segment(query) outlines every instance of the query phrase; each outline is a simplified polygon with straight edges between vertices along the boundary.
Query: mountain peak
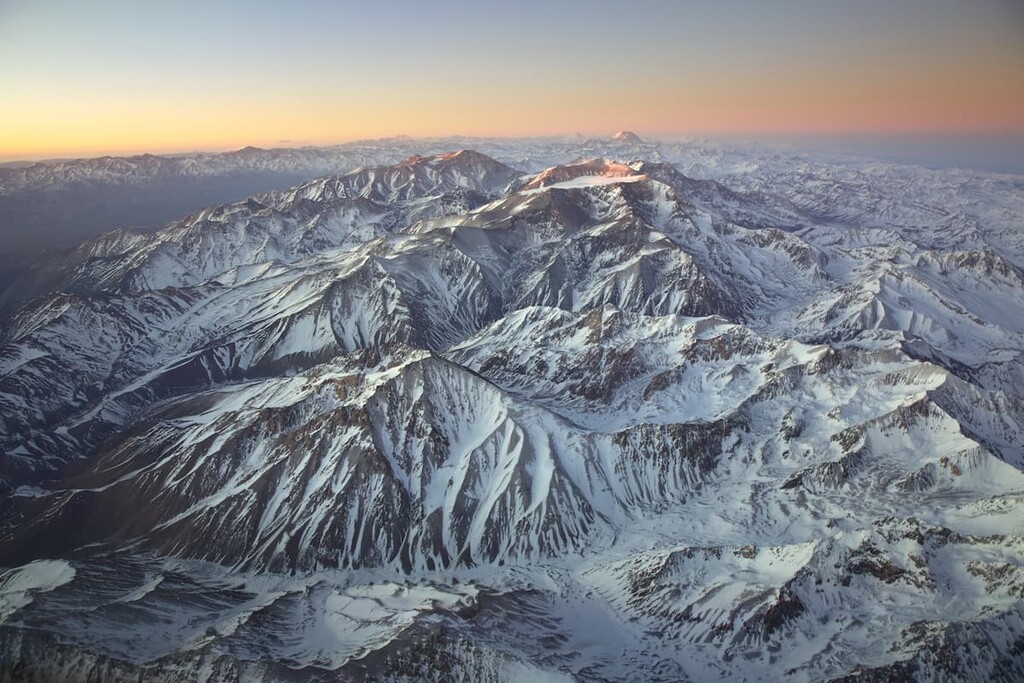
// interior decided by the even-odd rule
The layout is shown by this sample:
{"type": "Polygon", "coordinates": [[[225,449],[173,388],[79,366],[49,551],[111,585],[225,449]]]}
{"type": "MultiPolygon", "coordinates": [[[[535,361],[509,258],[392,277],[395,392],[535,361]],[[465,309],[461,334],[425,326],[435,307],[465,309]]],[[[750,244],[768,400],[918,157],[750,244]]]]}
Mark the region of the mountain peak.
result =
{"type": "Polygon", "coordinates": [[[632,131],[624,130],[620,130],[613,135],[613,140],[624,142],[639,144],[643,143],[642,139],[632,131]]]}
{"type": "Polygon", "coordinates": [[[618,178],[622,179],[631,178],[639,179],[645,175],[628,165],[604,159],[591,159],[563,165],[553,166],[535,175],[522,189],[527,190],[538,189],[572,181],[580,178],[589,177],[611,179],[618,178]]]}
{"type": "Polygon", "coordinates": [[[476,151],[468,149],[461,149],[455,151],[425,156],[418,154],[414,154],[398,163],[397,166],[411,166],[420,164],[457,163],[466,164],[473,163],[500,166],[505,166],[491,157],[476,151]]]}
{"type": "Polygon", "coordinates": [[[395,164],[361,167],[343,175],[318,178],[307,182],[289,191],[292,195],[319,201],[342,197],[361,197],[389,204],[415,198],[423,198],[453,192],[471,191],[484,196],[498,195],[523,173],[484,154],[470,150],[459,150],[454,152],[430,155],[414,154],[395,164]]]}
{"type": "Polygon", "coordinates": [[[491,158],[474,151],[465,149],[461,149],[456,151],[440,154],[435,157],[439,160],[450,160],[462,158],[464,159],[469,158],[479,158],[483,157],[489,159],[491,158]]]}

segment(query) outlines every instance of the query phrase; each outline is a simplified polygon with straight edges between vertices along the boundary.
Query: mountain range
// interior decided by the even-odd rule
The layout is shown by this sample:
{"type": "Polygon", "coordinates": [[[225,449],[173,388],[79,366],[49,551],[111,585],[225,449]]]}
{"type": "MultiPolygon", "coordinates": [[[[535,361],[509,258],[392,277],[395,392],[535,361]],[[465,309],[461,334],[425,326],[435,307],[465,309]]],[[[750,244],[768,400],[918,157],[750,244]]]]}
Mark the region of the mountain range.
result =
{"type": "MultiPolygon", "coordinates": [[[[153,231],[116,230],[18,265],[0,293],[0,657],[7,679],[298,680],[906,680],[1011,681],[1024,677],[1024,197],[1021,177],[678,143],[650,143],[624,131],[608,141],[490,141],[482,150],[436,151],[437,141],[383,141],[371,159],[311,150],[308,157],[242,149],[254,167],[332,173],[201,210],[153,231]]],[[[141,174],[208,173],[220,156],[206,166],[159,158],[94,162],[103,183],[141,174]]],[[[76,163],[0,171],[0,188],[11,193],[49,182],[77,184],[76,163]]]]}

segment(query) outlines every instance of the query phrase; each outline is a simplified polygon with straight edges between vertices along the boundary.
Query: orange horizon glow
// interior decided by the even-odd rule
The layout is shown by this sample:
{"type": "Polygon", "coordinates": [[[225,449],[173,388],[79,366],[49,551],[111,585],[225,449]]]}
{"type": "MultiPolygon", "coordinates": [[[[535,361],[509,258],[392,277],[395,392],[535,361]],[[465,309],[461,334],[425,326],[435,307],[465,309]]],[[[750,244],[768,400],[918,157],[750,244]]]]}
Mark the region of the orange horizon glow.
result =
{"type": "Polygon", "coordinates": [[[602,110],[585,121],[567,104],[524,114],[517,108],[515,118],[494,109],[475,115],[441,106],[428,118],[422,110],[414,123],[403,116],[403,107],[336,118],[328,112],[268,112],[258,117],[249,112],[243,122],[230,106],[189,118],[175,111],[145,112],[134,120],[119,120],[114,112],[100,112],[92,118],[80,113],[72,122],[51,120],[25,111],[21,122],[11,120],[0,132],[0,161],[151,153],[156,154],[229,151],[252,145],[263,148],[321,146],[404,135],[416,138],[457,136],[511,138],[515,137],[604,136],[622,128],[653,136],[776,136],[814,134],[1024,134],[1024,102],[972,101],[945,106],[927,101],[862,101],[858,103],[820,98],[802,104],[793,99],[739,103],[705,101],[686,106],[680,115],[665,115],[658,105],[645,112],[626,106],[582,106],[582,110],[602,110]]]}
{"type": "Polygon", "coordinates": [[[1024,133],[1024,12],[1000,0],[980,0],[967,6],[946,0],[848,3],[820,0],[786,13],[746,0],[704,4],[639,1],[631,13],[603,0],[551,4],[529,1],[513,16],[455,0],[425,6],[394,0],[389,9],[308,1],[308,15],[259,4],[184,4],[180,16],[141,4],[96,0],[57,0],[44,4],[14,0],[0,8],[0,81],[4,82],[0,160],[228,150],[247,146],[286,147],[325,145],[398,136],[541,137],[580,134],[597,137],[623,128],[650,135],[931,134],[1024,133]],[[573,33],[529,17],[542,9],[573,19],[573,33]],[[158,22],[165,33],[151,34],[158,22]]]}
{"type": "Polygon", "coordinates": [[[513,97],[499,96],[467,106],[444,93],[413,92],[404,97],[395,94],[359,105],[346,104],[341,97],[305,103],[296,94],[284,103],[234,102],[225,98],[200,106],[184,107],[159,95],[148,99],[108,99],[101,104],[69,98],[41,104],[27,100],[8,104],[0,134],[0,160],[151,152],[160,153],[235,149],[246,146],[285,147],[324,145],[405,135],[416,137],[538,137],[576,134],[603,135],[619,130],[704,136],[739,135],[878,133],[911,133],[946,134],[1024,132],[1024,80],[990,72],[987,78],[970,80],[971,74],[950,74],[960,82],[953,98],[946,83],[843,80],[840,86],[829,82],[753,83],[697,83],[682,92],[658,93],[635,87],[554,92],[538,88],[519,96],[538,105],[525,107],[513,97]]]}

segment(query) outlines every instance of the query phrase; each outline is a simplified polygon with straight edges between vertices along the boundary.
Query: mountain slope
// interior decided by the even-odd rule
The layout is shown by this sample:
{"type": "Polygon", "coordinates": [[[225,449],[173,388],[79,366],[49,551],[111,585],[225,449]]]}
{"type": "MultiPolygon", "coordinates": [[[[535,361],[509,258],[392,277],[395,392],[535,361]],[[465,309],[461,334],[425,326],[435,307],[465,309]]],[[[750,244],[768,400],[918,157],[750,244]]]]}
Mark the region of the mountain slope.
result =
{"type": "Polygon", "coordinates": [[[217,674],[233,681],[315,676],[328,680],[552,677],[585,680],[791,677],[802,681],[903,675],[1005,680],[1019,677],[1024,579],[1022,333],[1024,298],[1018,254],[944,246],[917,227],[851,228],[797,204],[685,175],[662,161],[586,159],[525,175],[479,153],[464,151],[357,170],[201,212],[147,236],[112,232],[50,265],[50,278],[4,322],[0,352],[0,565],[0,643],[5,659],[42,676],[138,676],[178,681],[217,674]]]}

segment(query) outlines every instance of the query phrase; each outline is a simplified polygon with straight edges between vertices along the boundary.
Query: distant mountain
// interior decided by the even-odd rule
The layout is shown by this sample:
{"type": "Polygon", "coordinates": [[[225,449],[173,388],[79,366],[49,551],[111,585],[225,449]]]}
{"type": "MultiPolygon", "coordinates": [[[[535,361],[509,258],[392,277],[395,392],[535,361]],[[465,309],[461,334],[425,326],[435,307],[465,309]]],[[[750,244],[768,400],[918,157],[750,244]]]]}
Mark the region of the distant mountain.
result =
{"type": "MultiPolygon", "coordinates": [[[[38,164],[25,168],[0,168],[0,255],[40,251],[44,247],[68,249],[84,240],[113,229],[150,231],[205,207],[241,200],[255,194],[284,189],[313,178],[346,173],[358,167],[396,163],[415,154],[435,154],[470,147],[524,172],[595,158],[670,163],[690,177],[719,180],[732,188],[767,197],[773,205],[785,200],[825,218],[830,217],[860,229],[921,226],[925,231],[915,239],[940,239],[947,234],[951,243],[972,231],[971,245],[978,245],[979,224],[989,226],[984,232],[998,232],[1000,242],[987,245],[1013,258],[1021,242],[1014,218],[1024,207],[1021,176],[964,171],[938,171],[838,157],[827,163],[819,156],[792,151],[690,140],[679,142],[645,142],[625,134],[620,140],[612,137],[580,140],[452,138],[430,139],[395,138],[320,148],[286,149],[245,149],[227,153],[87,159],[38,164]]],[[[30,265],[22,260],[6,263],[0,257],[0,283],[30,265]]]]}
{"type": "Polygon", "coordinates": [[[401,157],[206,209],[151,233],[111,232],[39,262],[8,285],[0,354],[0,660],[41,679],[264,680],[678,680],[711,678],[825,680],[1013,680],[1024,676],[1024,541],[1019,501],[1024,493],[1024,252],[1012,216],[1021,200],[1010,179],[877,166],[852,167],[781,156],[748,156],[691,145],[658,147],[628,140],[500,142],[503,162],[474,151],[401,157]],[[567,152],[607,148],[623,154],[539,165],[567,152]],[[658,149],[681,160],[636,158],[633,153],[658,149]],[[699,178],[682,172],[686,164],[713,169],[699,178]]]}
{"type": "Polygon", "coordinates": [[[620,142],[635,144],[642,144],[643,142],[639,136],[632,132],[627,130],[621,130],[614,134],[613,140],[620,142]]]}
{"type": "Polygon", "coordinates": [[[393,225],[442,213],[472,209],[511,185],[522,173],[472,151],[428,157],[413,156],[396,165],[363,167],[343,175],[322,177],[282,192],[260,195],[238,203],[206,209],[150,235],[116,231],[87,242],[66,254],[46,255],[38,264],[0,289],[0,307],[14,304],[54,289],[70,292],[87,292],[105,288],[135,291],[198,283],[237,266],[272,261],[290,261],[328,249],[359,244],[388,230],[393,225]]]}
{"type": "Polygon", "coordinates": [[[258,192],[284,188],[311,177],[346,171],[361,165],[398,161],[399,151],[367,145],[363,147],[265,150],[251,147],[228,153],[161,156],[107,157],[37,164],[19,168],[0,168],[0,224],[7,251],[33,251],[47,246],[69,246],[112,227],[153,228],[204,206],[243,198],[258,192]]]}

